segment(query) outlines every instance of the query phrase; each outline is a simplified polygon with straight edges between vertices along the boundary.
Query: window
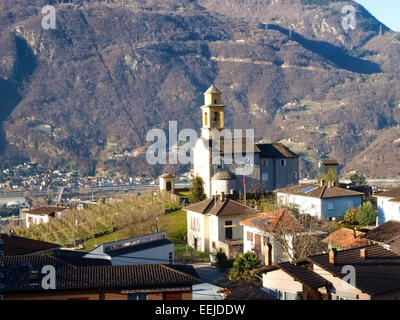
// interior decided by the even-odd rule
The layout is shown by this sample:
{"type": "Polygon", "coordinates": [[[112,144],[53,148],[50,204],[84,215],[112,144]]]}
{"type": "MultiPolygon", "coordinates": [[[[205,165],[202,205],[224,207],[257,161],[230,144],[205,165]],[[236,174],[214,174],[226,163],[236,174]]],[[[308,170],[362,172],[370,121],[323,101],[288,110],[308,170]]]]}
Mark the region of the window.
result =
{"type": "Polygon", "coordinates": [[[286,159],[281,159],[281,165],[282,167],[286,167],[287,164],[286,159]]]}
{"type": "Polygon", "coordinates": [[[137,293],[133,294],[128,294],[128,300],[147,300],[147,295],[143,293],[137,293]]]}
{"type": "Polygon", "coordinates": [[[297,180],[298,178],[298,173],[296,172],[293,173],[294,180],[297,180]]]}
{"type": "Polygon", "coordinates": [[[262,159],[262,167],[267,167],[268,165],[268,160],[266,159],[262,159]]]}
{"type": "Polygon", "coordinates": [[[332,201],[328,201],[327,206],[328,210],[334,210],[334,202],[332,201]]]}
{"type": "Polygon", "coordinates": [[[354,202],[351,200],[349,200],[348,203],[348,207],[354,207],[354,202]]]}
{"type": "Polygon", "coordinates": [[[231,240],[233,237],[232,221],[225,221],[225,239],[231,240]]]}
{"type": "Polygon", "coordinates": [[[205,112],[204,117],[204,126],[207,126],[208,124],[208,114],[209,113],[205,112]]]}
{"type": "Polygon", "coordinates": [[[262,176],[262,181],[268,181],[268,173],[263,173],[262,176]]]}
{"type": "Polygon", "coordinates": [[[251,242],[253,241],[253,233],[251,232],[247,232],[247,240],[251,242]]]}
{"type": "Polygon", "coordinates": [[[169,252],[169,264],[173,264],[173,253],[171,252],[169,252]]]}

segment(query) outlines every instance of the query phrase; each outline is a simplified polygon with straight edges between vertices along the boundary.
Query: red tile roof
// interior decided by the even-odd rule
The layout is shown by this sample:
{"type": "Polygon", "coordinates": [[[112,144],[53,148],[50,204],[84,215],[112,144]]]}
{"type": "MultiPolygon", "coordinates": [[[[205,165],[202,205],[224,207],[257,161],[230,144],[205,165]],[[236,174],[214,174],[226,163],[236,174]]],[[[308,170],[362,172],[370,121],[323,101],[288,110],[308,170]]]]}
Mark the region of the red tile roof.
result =
{"type": "Polygon", "coordinates": [[[355,248],[359,247],[368,246],[368,240],[361,238],[365,233],[359,231],[355,231],[347,228],[342,228],[332,233],[327,237],[322,240],[322,242],[335,246],[339,246],[343,249],[355,248]],[[356,237],[354,237],[354,232],[356,233],[356,237]]]}
{"type": "Polygon", "coordinates": [[[268,227],[273,229],[277,227],[282,224],[287,224],[294,223],[294,219],[288,209],[282,207],[281,209],[274,211],[266,213],[241,221],[240,224],[243,225],[259,229],[260,230],[264,230],[268,227]]]}

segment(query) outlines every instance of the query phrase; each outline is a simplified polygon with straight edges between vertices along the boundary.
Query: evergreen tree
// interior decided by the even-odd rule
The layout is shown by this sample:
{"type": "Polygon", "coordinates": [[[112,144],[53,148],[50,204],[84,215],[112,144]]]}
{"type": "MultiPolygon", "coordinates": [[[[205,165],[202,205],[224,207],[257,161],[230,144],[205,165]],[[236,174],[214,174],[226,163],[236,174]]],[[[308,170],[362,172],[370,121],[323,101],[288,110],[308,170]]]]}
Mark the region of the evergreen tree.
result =
{"type": "Polygon", "coordinates": [[[234,261],[232,269],[230,271],[229,276],[229,280],[254,280],[254,276],[251,272],[251,270],[255,269],[260,267],[260,265],[258,257],[254,254],[250,252],[247,253],[241,254],[240,254],[236,260],[234,261]]]}
{"type": "Polygon", "coordinates": [[[373,205],[370,201],[367,201],[362,204],[358,209],[356,218],[357,218],[358,223],[362,225],[367,226],[375,224],[377,215],[376,211],[373,205]]]}
{"type": "Polygon", "coordinates": [[[189,201],[192,203],[196,203],[205,199],[206,197],[205,192],[204,194],[204,189],[203,187],[204,183],[201,177],[197,176],[193,179],[191,190],[190,188],[189,201]]]}

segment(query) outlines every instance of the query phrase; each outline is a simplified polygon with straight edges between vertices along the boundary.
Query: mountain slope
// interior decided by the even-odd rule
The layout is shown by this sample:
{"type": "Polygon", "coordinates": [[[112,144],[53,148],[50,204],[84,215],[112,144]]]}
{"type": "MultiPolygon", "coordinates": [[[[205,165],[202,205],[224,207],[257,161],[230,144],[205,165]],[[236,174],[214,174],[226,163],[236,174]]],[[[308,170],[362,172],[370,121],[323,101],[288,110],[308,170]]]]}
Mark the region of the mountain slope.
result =
{"type": "MultiPolygon", "coordinates": [[[[147,166],[141,147],[146,145],[145,137],[148,130],[155,127],[167,129],[169,120],[177,120],[180,128],[199,128],[200,112],[198,108],[202,103],[202,93],[213,81],[223,93],[224,103],[228,106],[226,123],[231,128],[255,128],[258,139],[284,142],[303,156],[301,171],[303,176],[313,175],[319,156],[337,157],[347,170],[353,169],[359,156],[368,149],[368,157],[375,158],[374,142],[387,143],[380,136],[400,123],[399,37],[377,21],[362,7],[351,2],[337,1],[323,5],[305,5],[304,0],[232,1],[226,6],[216,0],[120,1],[113,3],[75,1],[71,4],[57,4],[57,30],[41,29],[41,8],[48,1],[38,1],[27,6],[21,1],[5,0],[1,12],[0,25],[3,31],[0,37],[0,119],[4,123],[1,143],[3,163],[28,158],[50,168],[59,166],[79,169],[85,173],[119,170],[124,173],[144,172],[148,174],[158,174],[162,168],[147,166]],[[357,6],[357,29],[347,33],[341,27],[341,9],[346,3],[357,6]],[[132,151],[128,156],[115,157],[125,151],[132,151]]],[[[382,167],[376,172],[368,160],[360,169],[371,176],[390,176],[399,171],[382,167]]]]}

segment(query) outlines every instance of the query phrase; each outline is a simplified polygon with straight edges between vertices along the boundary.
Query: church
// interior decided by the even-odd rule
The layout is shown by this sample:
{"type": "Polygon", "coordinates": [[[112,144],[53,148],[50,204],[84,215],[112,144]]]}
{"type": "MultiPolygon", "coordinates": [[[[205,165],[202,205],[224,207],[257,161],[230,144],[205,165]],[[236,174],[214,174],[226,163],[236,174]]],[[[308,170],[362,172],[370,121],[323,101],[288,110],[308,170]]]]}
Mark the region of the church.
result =
{"type": "Polygon", "coordinates": [[[238,138],[227,135],[221,138],[226,130],[224,122],[225,107],[222,103],[222,93],[212,84],[204,94],[204,105],[200,107],[202,114],[202,124],[200,137],[196,142],[193,152],[193,167],[194,175],[201,177],[204,182],[204,190],[208,198],[214,195],[223,194],[266,192],[299,184],[299,156],[280,143],[254,143],[254,138],[251,147],[252,152],[251,163],[239,163],[231,160],[234,154],[246,155],[246,144],[250,140],[243,138],[238,138]],[[219,136],[214,138],[219,140],[218,149],[214,149],[215,143],[212,136],[219,136]],[[218,161],[213,161],[214,152],[218,153],[218,161]],[[252,170],[238,170],[244,166],[249,166],[252,170]],[[229,156],[226,151],[229,148],[229,156]]]}

